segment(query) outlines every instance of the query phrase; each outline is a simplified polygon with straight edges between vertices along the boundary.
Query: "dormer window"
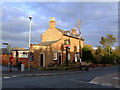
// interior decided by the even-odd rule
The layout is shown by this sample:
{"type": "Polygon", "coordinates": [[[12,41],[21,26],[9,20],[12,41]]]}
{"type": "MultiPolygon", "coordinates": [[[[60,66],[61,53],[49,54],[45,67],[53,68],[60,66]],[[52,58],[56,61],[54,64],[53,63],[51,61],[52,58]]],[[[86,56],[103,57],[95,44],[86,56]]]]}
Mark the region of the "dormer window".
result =
{"type": "Polygon", "coordinates": [[[67,35],[70,36],[70,34],[71,33],[67,32],[67,35]]]}
{"type": "Polygon", "coordinates": [[[80,38],[80,36],[75,36],[78,38],[80,38]]]}
{"type": "Polygon", "coordinates": [[[70,36],[70,31],[65,31],[64,34],[70,36]]]}
{"type": "Polygon", "coordinates": [[[77,33],[76,38],[80,38],[80,35],[78,34],[77,33]]]}

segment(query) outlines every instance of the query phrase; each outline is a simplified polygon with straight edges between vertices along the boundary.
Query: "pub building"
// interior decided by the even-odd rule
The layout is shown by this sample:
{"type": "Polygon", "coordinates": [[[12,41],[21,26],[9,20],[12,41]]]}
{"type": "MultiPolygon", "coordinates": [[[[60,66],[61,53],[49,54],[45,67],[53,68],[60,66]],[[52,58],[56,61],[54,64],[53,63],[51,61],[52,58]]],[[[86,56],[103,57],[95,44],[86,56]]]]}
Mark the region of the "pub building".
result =
{"type": "Polygon", "coordinates": [[[65,65],[66,61],[69,63],[74,62],[76,62],[80,60],[80,49],[79,47],[83,48],[84,44],[84,39],[78,34],[76,34],[76,28],[74,28],[70,31],[69,29],[68,31],[57,28],[56,27],[56,21],[54,17],[51,18],[49,23],[50,23],[49,27],[41,36],[41,43],[37,44],[30,44],[30,52],[33,53],[33,60],[29,63],[32,65],[30,66],[34,68],[47,67],[53,65],[65,65]]]}

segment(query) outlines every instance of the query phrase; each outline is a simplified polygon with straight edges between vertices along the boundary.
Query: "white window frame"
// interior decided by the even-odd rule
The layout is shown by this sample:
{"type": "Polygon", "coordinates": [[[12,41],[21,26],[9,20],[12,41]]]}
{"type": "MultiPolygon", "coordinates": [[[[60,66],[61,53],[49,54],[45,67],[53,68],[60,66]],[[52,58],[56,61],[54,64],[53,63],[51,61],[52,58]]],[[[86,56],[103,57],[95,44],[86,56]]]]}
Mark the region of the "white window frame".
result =
{"type": "Polygon", "coordinates": [[[75,62],[77,62],[77,54],[74,55],[75,59],[75,62]]]}
{"type": "Polygon", "coordinates": [[[70,60],[70,53],[68,53],[68,60],[70,60]]]}
{"type": "Polygon", "coordinates": [[[28,52],[24,51],[19,51],[19,58],[28,58],[28,52]]]}
{"type": "Polygon", "coordinates": [[[67,32],[67,35],[70,36],[70,34],[71,33],[67,32]]]}
{"type": "Polygon", "coordinates": [[[54,60],[57,60],[57,52],[54,52],[54,60]]]}
{"type": "Polygon", "coordinates": [[[13,57],[16,57],[16,51],[13,51],[13,57]]]}

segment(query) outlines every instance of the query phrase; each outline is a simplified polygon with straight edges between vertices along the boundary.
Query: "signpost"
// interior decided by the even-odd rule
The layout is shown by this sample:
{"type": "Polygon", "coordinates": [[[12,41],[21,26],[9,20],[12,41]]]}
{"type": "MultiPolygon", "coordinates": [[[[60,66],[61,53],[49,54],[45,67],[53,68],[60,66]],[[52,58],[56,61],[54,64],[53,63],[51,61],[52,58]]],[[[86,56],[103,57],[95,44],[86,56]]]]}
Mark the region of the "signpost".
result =
{"type": "Polygon", "coordinates": [[[29,54],[29,62],[33,61],[33,53],[31,51],[29,54]]]}
{"type": "Polygon", "coordinates": [[[8,67],[8,71],[11,71],[11,65],[10,56],[12,47],[11,46],[9,43],[3,43],[3,45],[7,45],[7,49],[6,47],[7,51],[8,55],[9,53],[9,58],[8,67]]]}

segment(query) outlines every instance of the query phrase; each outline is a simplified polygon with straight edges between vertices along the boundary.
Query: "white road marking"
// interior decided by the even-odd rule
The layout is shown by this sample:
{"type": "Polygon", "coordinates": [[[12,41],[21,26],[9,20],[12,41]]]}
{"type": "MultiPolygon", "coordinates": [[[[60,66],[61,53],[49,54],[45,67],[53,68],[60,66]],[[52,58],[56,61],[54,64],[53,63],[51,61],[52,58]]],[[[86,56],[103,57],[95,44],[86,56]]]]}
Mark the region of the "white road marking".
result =
{"type": "Polygon", "coordinates": [[[99,83],[96,81],[91,81],[88,83],[97,84],[99,83]]]}
{"type": "Polygon", "coordinates": [[[111,79],[120,79],[118,77],[114,77],[111,79]]]}
{"type": "Polygon", "coordinates": [[[2,77],[6,79],[8,78],[12,78],[10,77],[2,77]]]}
{"type": "Polygon", "coordinates": [[[106,83],[103,85],[108,86],[112,86],[112,84],[110,83],[106,83]]]}
{"type": "Polygon", "coordinates": [[[105,86],[104,82],[103,84],[100,84],[104,86],[105,86]]]}
{"type": "Polygon", "coordinates": [[[76,78],[72,78],[74,79],[70,79],[70,81],[75,82],[85,83],[89,83],[90,82],[81,81],[76,78]]]}
{"type": "Polygon", "coordinates": [[[18,77],[16,76],[11,76],[14,77],[18,77]]]}
{"type": "Polygon", "coordinates": [[[120,85],[117,85],[114,87],[119,88],[120,88],[120,85]]]}

